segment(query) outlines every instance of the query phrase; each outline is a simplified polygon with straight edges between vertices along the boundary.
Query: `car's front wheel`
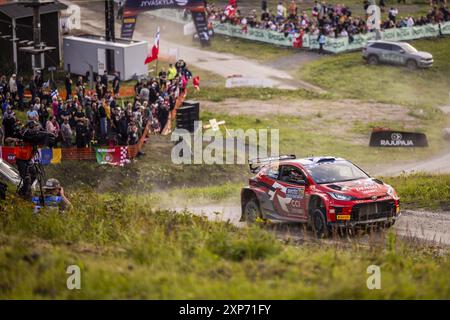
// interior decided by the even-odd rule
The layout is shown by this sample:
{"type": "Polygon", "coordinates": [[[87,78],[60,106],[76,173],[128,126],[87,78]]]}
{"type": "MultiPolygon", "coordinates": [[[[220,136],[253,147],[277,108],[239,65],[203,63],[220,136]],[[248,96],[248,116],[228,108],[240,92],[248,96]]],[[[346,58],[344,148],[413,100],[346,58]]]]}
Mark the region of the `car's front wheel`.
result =
{"type": "Polygon", "coordinates": [[[379,61],[377,56],[375,55],[371,55],[367,58],[369,59],[367,60],[369,65],[377,65],[379,61]]]}
{"type": "Polygon", "coordinates": [[[262,218],[262,216],[261,211],[257,202],[256,199],[251,199],[245,204],[244,209],[244,216],[245,220],[248,224],[252,224],[256,222],[258,218],[262,218]]]}
{"type": "Polygon", "coordinates": [[[411,59],[407,61],[406,66],[409,70],[415,70],[417,67],[417,62],[415,60],[411,60],[411,59]]]}
{"type": "Polygon", "coordinates": [[[331,234],[331,228],[328,226],[325,214],[324,213],[321,209],[315,209],[313,213],[312,222],[312,227],[315,234],[318,238],[322,238],[329,237],[331,234]]]}

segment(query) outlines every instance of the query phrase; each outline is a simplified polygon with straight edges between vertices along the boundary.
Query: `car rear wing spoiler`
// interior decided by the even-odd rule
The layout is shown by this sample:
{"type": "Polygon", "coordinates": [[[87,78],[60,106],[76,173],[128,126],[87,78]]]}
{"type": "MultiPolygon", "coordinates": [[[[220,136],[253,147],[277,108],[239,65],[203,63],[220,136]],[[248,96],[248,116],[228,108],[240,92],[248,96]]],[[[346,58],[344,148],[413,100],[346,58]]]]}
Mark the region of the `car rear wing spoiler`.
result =
{"type": "Polygon", "coordinates": [[[248,164],[249,164],[249,168],[251,173],[258,173],[262,165],[264,165],[272,162],[285,160],[296,159],[296,155],[280,155],[282,156],[275,157],[259,158],[253,159],[249,159],[248,164]]]}

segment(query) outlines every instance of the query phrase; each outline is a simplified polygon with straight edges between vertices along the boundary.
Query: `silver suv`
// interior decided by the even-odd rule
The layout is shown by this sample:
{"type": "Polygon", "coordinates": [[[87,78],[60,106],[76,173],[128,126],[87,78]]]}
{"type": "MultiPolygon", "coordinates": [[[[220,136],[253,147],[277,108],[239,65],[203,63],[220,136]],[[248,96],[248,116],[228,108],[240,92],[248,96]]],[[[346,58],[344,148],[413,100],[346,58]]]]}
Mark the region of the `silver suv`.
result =
{"type": "Polygon", "coordinates": [[[363,57],[369,64],[374,65],[380,63],[384,63],[404,65],[410,69],[421,68],[428,68],[432,66],[433,62],[433,57],[430,53],[418,51],[408,43],[383,41],[369,41],[365,48],[363,48],[363,57]]]}

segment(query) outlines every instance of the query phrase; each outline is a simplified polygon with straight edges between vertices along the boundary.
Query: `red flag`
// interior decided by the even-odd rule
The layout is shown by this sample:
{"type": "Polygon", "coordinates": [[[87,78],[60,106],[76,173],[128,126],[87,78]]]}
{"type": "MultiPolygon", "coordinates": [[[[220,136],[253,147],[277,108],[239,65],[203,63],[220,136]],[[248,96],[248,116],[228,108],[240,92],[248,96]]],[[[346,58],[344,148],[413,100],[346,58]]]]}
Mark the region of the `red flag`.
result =
{"type": "Polygon", "coordinates": [[[144,64],[147,64],[153,61],[158,59],[159,49],[159,45],[160,33],[159,26],[154,40],[154,44],[150,52],[149,52],[145,61],[144,64]]]}

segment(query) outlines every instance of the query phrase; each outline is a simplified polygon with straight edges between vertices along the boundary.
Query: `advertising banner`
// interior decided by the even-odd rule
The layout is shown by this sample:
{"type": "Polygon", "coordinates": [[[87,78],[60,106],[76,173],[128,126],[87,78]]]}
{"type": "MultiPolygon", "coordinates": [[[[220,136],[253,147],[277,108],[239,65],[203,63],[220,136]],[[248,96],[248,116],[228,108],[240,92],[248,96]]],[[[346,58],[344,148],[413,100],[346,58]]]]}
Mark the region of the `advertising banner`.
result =
{"type": "MultiPolygon", "coordinates": [[[[186,9],[190,11],[199,37],[202,44],[209,44],[209,38],[207,30],[207,21],[205,9],[205,0],[126,0],[124,7],[124,13],[121,34],[121,38],[132,38],[135,27],[137,15],[141,12],[162,9],[186,9]]],[[[175,13],[175,19],[178,19],[175,13]]]]}
{"type": "Polygon", "coordinates": [[[426,135],[422,133],[409,132],[405,132],[386,130],[379,131],[373,131],[371,135],[369,146],[374,147],[427,147],[428,143],[426,135]]]}
{"type": "Polygon", "coordinates": [[[136,23],[137,17],[137,15],[133,14],[131,14],[127,16],[126,17],[124,13],[121,29],[121,38],[130,39],[132,39],[136,23]]]}
{"type": "Polygon", "coordinates": [[[450,21],[448,21],[444,23],[441,23],[441,31],[442,33],[447,35],[450,34],[450,21]]]}
{"type": "Polygon", "coordinates": [[[208,24],[205,11],[203,10],[194,10],[196,11],[191,11],[193,21],[198,35],[200,40],[201,45],[208,45],[209,43],[208,24]]]}

